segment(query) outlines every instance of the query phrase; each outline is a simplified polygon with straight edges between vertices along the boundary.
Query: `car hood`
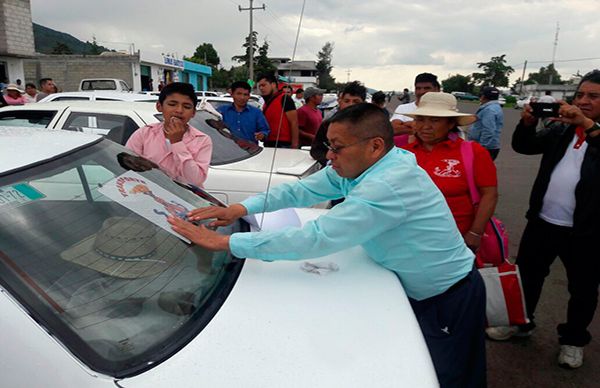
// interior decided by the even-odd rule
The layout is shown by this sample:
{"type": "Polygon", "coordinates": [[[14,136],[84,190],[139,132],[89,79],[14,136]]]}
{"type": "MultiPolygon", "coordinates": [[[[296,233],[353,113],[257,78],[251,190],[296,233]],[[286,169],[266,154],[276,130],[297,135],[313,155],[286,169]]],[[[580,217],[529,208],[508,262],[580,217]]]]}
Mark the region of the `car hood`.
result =
{"type": "MultiPolygon", "coordinates": [[[[307,262],[325,264],[333,263],[339,267],[338,271],[320,275],[303,271],[301,267],[303,261],[264,262],[250,259],[246,261],[237,283],[218,313],[199,335],[175,355],[154,368],[140,375],[119,381],[118,385],[126,388],[191,386],[222,387],[361,387],[369,386],[388,387],[437,387],[435,374],[426,346],[407,298],[396,276],[373,262],[359,246],[334,254],[307,262]]],[[[304,209],[297,213],[303,223],[323,213],[317,209],[304,209]]],[[[281,223],[275,222],[272,227],[280,227],[281,223]]]]}
{"type": "Polygon", "coordinates": [[[293,149],[286,149],[264,148],[261,152],[251,157],[238,162],[215,166],[211,166],[211,168],[221,170],[237,170],[268,173],[270,172],[274,154],[275,154],[275,159],[273,167],[273,172],[283,174],[301,176],[315,165],[316,161],[311,157],[308,151],[293,149]]]}

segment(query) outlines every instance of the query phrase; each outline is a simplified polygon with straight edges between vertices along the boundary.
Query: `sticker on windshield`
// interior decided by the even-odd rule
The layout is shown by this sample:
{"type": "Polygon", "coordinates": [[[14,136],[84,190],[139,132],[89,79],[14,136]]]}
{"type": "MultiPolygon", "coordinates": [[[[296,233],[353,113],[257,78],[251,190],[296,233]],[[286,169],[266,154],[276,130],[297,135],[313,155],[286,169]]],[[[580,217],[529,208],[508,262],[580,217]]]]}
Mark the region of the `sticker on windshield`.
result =
{"type": "Polygon", "coordinates": [[[8,186],[0,187],[0,209],[4,210],[44,198],[46,196],[25,182],[8,186]]]}
{"type": "Polygon", "coordinates": [[[173,231],[170,225],[167,221],[167,217],[171,215],[177,217],[185,219],[187,213],[195,207],[151,181],[132,171],[128,171],[105,183],[98,191],[109,198],[141,216],[184,241],[190,244],[190,241],[182,236],[173,231]]]}

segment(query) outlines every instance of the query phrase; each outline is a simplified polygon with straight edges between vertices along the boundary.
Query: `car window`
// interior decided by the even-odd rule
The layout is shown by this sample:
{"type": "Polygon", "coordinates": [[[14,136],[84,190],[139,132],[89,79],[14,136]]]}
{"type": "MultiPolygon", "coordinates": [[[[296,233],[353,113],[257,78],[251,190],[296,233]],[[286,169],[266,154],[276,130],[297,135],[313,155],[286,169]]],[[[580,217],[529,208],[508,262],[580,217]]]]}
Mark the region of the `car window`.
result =
{"type": "Polygon", "coordinates": [[[51,101],[88,101],[91,99],[88,97],[68,96],[59,96],[61,97],[52,98],[51,101]]]}
{"type": "Polygon", "coordinates": [[[89,81],[84,81],[83,80],[81,89],[84,90],[116,90],[116,85],[115,81],[111,80],[87,80],[89,81]]]}
{"type": "MultiPolygon", "coordinates": [[[[111,132],[124,132],[124,136],[129,137],[139,126],[129,116],[113,114],[105,114],[86,112],[71,112],[61,129],[104,135],[107,135],[111,132]]],[[[122,143],[122,141],[117,142],[122,143]]]]}
{"type": "Polygon", "coordinates": [[[130,89],[128,85],[124,82],[123,81],[119,81],[120,85],[121,85],[121,89],[125,91],[129,91],[130,89]]]}
{"type": "MultiPolygon", "coordinates": [[[[0,177],[0,286],[9,291],[38,323],[91,369],[110,376],[121,377],[137,374],[165,360],[198,334],[216,313],[232,288],[243,263],[225,252],[214,253],[189,245],[168,231],[149,221],[150,217],[164,221],[167,214],[179,215],[190,208],[211,206],[211,197],[205,193],[203,198],[176,184],[159,170],[144,167],[145,160],[128,153],[125,148],[107,140],[102,141],[51,161],[0,177]],[[148,216],[141,216],[130,202],[144,202],[148,216]],[[112,186],[120,201],[102,190],[112,186]]],[[[218,229],[223,235],[247,229],[244,223],[218,229]]]]}
{"type": "Polygon", "coordinates": [[[46,128],[58,112],[57,110],[17,110],[11,111],[0,112],[0,126],[32,127],[46,128]]]}
{"type": "Polygon", "coordinates": [[[96,101],[121,101],[123,100],[112,98],[96,97],[96,101]]]}
{"type": "MultiPolygon", "coordinates": [[[[222,120],[207,111],[199,110],[189,123],[193,127],[199,130],[211,138],[213,148],[211,162],[210,164],[214,166],[237,162],[251,157],[261,152],[262,148],[255,143],[233,136],[222,120]]],[[[154,115],[158,120],[163,121],[162,113],[154,115]]]]}
{"type": "Polygon", "coordinates": [[[222,106],[231,105],[231,101],[226,101],[214,100],[208,99],[207,102],[211,104],[215,109],[217,109],[222,106]]]}

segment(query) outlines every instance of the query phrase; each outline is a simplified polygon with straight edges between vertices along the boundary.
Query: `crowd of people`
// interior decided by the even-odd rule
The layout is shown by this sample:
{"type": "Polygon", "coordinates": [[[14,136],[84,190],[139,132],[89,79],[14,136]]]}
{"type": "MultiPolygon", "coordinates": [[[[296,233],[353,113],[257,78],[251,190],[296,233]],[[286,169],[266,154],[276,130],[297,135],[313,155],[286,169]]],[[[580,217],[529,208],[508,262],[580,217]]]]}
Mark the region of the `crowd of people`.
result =
{"type": "Polygon", "coordinates": [[[51,78],[43,78],[39,80],[39,90],[34,83],[26,83],[24,88],[20,79],[17,79],[15,83],[6,83],[6,81],[0,83],[0,107],[10,105],[23,105],[37,102],[50,94],[59,92],[59,89],[51,78]]]}
{"type": "MultiPolygon", "coordinates": [[[[559,256],[566,269],[570,296],[566,322],[558,326],[560,350],[558,360],[563,367],[578,368],[583,364],[583,348],[592,340],[588,328],[596,311],[600,273],[600,264],[593,257],[593,239],[599,230],[600,159],[600,70],[595,70],[582,77],[572,104],[560,100],[559,116],[541,121],[527,105],[512,137],[512,148],[523,155],[543,154],[540,168],[532,190],[527,224],[516,259],[520,268],[529,324],[517,327],[486,327],[486,301],[484,285],[474,262],[487,222],[494,213],[499,198],[495,160],[500,151],[500,134],[504,124],[498,89],[490,86],[481,89],[479,110],[474,114],[459,112],[455,96],[441,92],[436,76],[426,72],[415,76],[415,101],[398,105],[391,118],[384,105],[389,96],[375,92],[371,103],[366,103],[367,89],[357,81],[348,83],[338,95],[338,106],[324,117],[318,107],[325,91],[311,87],[294,91],[291,87],[280,88],[274,74],[259,74],[256,84],[265,102],[262,110],[248,105],[251,88],[246,81],[231,84],[232,103],[218,108],[225,124],[234,136],[270,147],[294,148],[310,146],[310,154],[325,167],[297,183],[272,188],[268,194],[261,194],[225,208],[211,207],[190,211],[188,220],[169,218],[172,228],[198,245],[211,250],[230,250],[238,257],[250,257],[265,260],[295,260],[321,256],[360,244],[375,261],[396,274],[404,288],[427,343],[441,387],[481,387],[486,385],[485,336],[497,340],[531,335],[535,326],[534,313],[551,263],[559,256]],[[212,225],[226,225],[245,215],[291,207],[310,206],[330,199],[334,205],[326,214],[300,228],[269,232],[237,233],[226,237],[189,221],[213,219],[212,225]],[[481,199],[474,203],[469,186],[465,148],[473,154],[473,178],[481,199]]],[[[177,82],[163,86],[157,106],[165,121],[136,130],[126,145],[174,178],[200,187],[206,181],[212,150],[211,138],[189,125],[196,109],[197,98],[191,85],[177,82]]],[[[17,85],[7,85],[5,101],[21,101],[25,99],[17,85]]],[[[50,91],[47,78],[37,96],[50,91]]]]}

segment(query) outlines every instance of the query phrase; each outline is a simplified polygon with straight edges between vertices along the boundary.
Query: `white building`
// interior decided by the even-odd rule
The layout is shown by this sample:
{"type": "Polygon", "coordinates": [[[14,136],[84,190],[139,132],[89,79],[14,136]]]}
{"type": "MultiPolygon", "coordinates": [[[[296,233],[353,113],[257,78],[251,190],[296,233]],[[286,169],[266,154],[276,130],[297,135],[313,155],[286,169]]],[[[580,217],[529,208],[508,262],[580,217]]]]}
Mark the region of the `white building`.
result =
{"type": "Polygon", "coordinates": [[[316,87],[318,83],[316,63],[315,61],[305,60],[292,61],[288,58],[271,58],[271,59],[277,67],[277,75],[287,78],[293,84],[301,84],[304,89],[308,87],[316,87]]]}

